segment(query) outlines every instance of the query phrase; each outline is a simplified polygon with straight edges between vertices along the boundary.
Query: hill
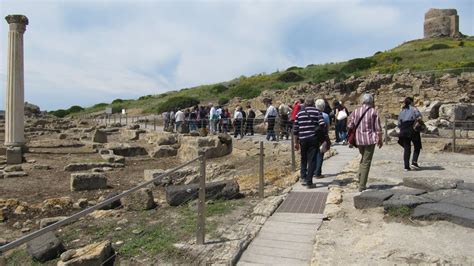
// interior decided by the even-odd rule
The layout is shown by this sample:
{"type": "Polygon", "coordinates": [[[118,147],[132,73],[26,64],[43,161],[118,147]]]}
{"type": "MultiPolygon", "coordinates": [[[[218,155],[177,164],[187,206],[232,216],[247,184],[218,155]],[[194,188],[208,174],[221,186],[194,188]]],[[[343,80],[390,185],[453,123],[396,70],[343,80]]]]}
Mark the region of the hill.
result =
{"type": "Polygon", "coordinates": [[[242,76],[233,80],[216,84],[205,85],[168,92],[160,94],[143,96],[135,100],[116,99],[111,103],[100,103],[82,110],[75,106],[67,110],[58,110],[51,113],[61,116],[72,114],[88,114],[102,111],[107,107],[112,107],[114,112],[118,112],[123,108],[128,109],[135,108],[140,109],[142,113],[157,113],[173,107],[182,108],[192,106],[199,102],[203,103],[211,101],[220,104],[224,104],[234,97],[240,97],[244,99],[250,99],[255,97],[265,90],[285,89],[293,85],[301,83],[319,83],[330,79],[343,80],[351,76],[363,76],[375,71],[382,73],[395,73],[407,69],[414,71],[423,71],[442,70],[474,67],[474,36],[461,39],[443,38],[422,39],[410,41],[387,51],[378,51],[372,56],[364,58],[357,58],[344,62],[315,65],[309,65],[305,67],[292,66],[284,71],[280,71],[269,74],[258,74],[248,77],[242,76]]]}

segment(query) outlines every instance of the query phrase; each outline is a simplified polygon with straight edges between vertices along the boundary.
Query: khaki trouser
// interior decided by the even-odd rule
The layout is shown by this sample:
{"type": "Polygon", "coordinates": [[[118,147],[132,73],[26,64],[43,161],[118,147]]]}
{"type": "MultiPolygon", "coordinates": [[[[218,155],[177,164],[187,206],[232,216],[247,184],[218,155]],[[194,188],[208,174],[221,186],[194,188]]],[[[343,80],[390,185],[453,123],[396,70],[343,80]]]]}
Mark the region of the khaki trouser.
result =
{"type": "Polygon", "coordinates": [[[366,189],[366,185],[371,164],[375,148],[375,144],[371,145],[358,146],[361,155],[361,159],[360,161],[358,174],[359,180],[359,189],[361,190],[366,189]]]}

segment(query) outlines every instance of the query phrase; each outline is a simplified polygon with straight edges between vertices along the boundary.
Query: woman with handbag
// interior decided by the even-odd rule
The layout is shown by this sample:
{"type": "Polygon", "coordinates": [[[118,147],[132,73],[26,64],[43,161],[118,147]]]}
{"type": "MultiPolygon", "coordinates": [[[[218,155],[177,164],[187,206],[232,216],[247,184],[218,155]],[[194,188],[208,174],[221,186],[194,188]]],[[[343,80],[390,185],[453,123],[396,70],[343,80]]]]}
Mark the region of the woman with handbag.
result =
{"type": "Polygon", "coordinates": [[[348,113],[349,113],[346,107],[339,101],[335,101],[335,112],[336,122],[335,126],[336,130],[336,143],[342,142],[343,145],[347,144],[347,123],[348,113]]]}
{"type": "MultiPolygon", "coordinates": [[[[313,161],[315,165],[315,169],[314,176],[315,178],[320,179],[325,177],[322,173],[322,167],[324,158],[324,154],[330,149],[331,143],[328,135],[326,134],[324,138],[325,139],[321,141],[321,145],[318,147],[319,151],[314,157],[313,161]]],[[[323,111],[325,108],[325,101],[322,99],[317,99],[315,105],[316,109],[322,114],[324,121],[326,129],[325,133],[326,132],[328,132],[330,123],[330,116],[324,112],[323,111]]]]}
{"type": "Polygon", "coordinates": [[[409,171],[411,170],[409,162],[410,162],[411,150],[411,144],[413,141],[414,149],[412,160],[411,167],[415,169],[420,169],[418,162],[418,158],[422,147],[421,140],[420,131],[422,131],[423,124],[422,123],[422,118],[421,114],[417,108],[413,106],[413,98],[407,96],[404,101],[404,105],[398,117],[398,126],[400,130],[399,138],[398,142],[404,149],[404,170],[409,171]]]}
{"type": "Polygon", "coordinates": [[[378,114],[374,107],[374,100],[372,94],[364,94],[362,97],[362,105],[353,111],[349,117],[349,135],[348,140],[351,147],[358,147],[361,157],[358,173],[359,185],[359,191],[365,190],[369,172],[376,145],[381,148],[383,144],[382,139],[382,133],[380,119],[378,114]]]}

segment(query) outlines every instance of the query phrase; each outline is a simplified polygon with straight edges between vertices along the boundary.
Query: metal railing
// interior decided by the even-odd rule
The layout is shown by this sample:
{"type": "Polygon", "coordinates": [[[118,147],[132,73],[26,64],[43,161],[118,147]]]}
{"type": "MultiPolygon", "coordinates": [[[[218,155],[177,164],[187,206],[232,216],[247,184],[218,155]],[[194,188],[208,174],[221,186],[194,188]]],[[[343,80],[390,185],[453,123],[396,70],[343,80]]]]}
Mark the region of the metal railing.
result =
{"type": "Polygon", "coordinates": [[[67,225],[77,220],[118,200],[134,192],[151,184],[156,181],[177,171],[199,160],[201,169],[200,170],[199,203],[200,208],[198,209],[201,211],[198,215],[197,237],[198,243],[202,244],[204,243],[205,213],[205,207],[203,194],[205,198],[205,179],[206,171],[205,173],[206,159],[204,154],[198,157],[171,169],[150,180],[144,182],[134,187],[93,206],[85,209],[64,219],[15,240],[0,247],[0,255],[5,252],[28,242],[47,233],[57,229],[64,225],[67,225]]]}

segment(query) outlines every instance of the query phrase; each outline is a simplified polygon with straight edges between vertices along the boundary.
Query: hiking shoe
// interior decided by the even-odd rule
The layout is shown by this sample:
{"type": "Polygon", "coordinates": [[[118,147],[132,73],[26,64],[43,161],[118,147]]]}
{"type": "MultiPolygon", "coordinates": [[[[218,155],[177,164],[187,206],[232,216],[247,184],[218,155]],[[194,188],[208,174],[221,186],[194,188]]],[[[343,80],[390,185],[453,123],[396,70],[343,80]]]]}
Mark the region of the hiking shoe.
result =
{"type": "Polygon", "coordinates": [[[421,169],[421,168],[418,164],[417,162],[413,162],[411,165],[411,167],[415,168],[416,169],[421,169]]]}
{"type": "Polygon", "coordinates": [[[322,174],[320,175],[315,176],[316,179],[320,179],[325,178],[325,175],[322,174]]]}
{"type": "Polygon", "coordinates": [[[406,172],[411,171],[411,169],[409,168],[404,168],[405,173],[406,172]]]}

